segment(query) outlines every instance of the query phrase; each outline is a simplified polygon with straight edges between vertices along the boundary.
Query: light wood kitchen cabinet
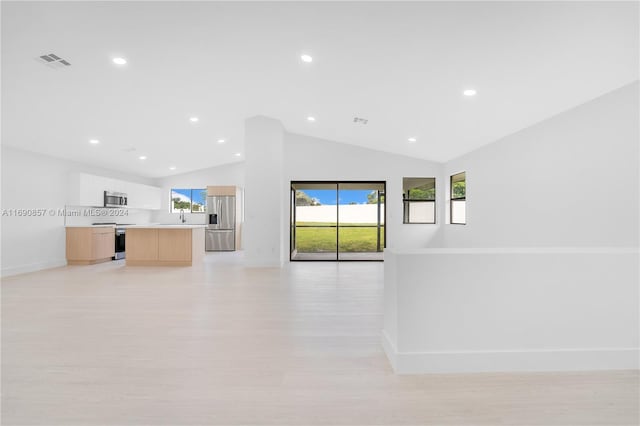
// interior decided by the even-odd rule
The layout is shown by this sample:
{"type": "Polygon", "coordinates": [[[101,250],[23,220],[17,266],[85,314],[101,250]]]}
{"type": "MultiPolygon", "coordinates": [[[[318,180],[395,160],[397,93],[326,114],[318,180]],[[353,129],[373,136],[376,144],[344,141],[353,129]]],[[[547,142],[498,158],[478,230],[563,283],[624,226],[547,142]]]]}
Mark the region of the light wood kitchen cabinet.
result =
{"type": "Polygon", "coordinates": [[[114,233],[112,229],[111,232],[97,233],[93,233],[92,238],[92,259],[109,259],[113,257],[115,253],[114,252],[115,244],[114,237],[114,233]]]}
{"type": "Polygon", "coordinates": [[[149,261],[158,261],[158,229],[141,229],[131,228],[126,230],[126,254],[127,264],[129,264],[130,260],[149,261]]]}
{"type": "Polygon", "coordinates": [[[236,196],[236,186],[207,186],[207,196],[236,196]]]}
{"type": "Polygon", "coordinates": [[[68,265],[85,265],[103,262],[110,261],[115,254],[115,230],[111,227],[68,227],[66,230],[66,256],[68,265]]]}
{"type": "Polygon", "coordinates": [[[163,261],[191,261],[192,237],[192,233],[191,229],[160,229],[158,232],[158,260],[163,261]]]}
{"type": "Polygon", "coordinates": [[[188,226],[175,228],[168,228],[161,225],[141,228],[127,228],[126,264],[130,266],[190,266],[197,262],[201,261],[204,255],[204,227],[192,227],[188,226]]]}

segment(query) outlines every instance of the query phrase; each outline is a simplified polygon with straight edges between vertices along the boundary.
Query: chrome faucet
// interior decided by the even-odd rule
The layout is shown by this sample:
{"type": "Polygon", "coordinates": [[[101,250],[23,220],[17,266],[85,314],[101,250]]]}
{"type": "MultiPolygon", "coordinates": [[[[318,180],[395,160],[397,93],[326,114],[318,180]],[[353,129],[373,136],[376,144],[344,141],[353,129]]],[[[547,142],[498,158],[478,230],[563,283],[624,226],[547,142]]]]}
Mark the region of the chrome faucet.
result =
{"type": "Polygon", "coordinates": [[[183,225],[186,221],[185,215],[184,213],[184,209],[180,209],[180,214],[179,219],[183,225]]]}

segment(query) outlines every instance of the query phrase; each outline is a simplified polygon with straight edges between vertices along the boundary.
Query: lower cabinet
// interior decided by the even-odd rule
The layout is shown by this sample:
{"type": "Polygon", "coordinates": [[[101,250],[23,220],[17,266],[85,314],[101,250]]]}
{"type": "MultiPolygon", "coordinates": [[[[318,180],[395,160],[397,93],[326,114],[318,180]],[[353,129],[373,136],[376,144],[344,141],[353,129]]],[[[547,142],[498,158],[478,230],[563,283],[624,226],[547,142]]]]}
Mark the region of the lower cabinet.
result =
{"type": "Polygon", "coordinates": [[[158,230],[158,260],[163,261],[191,261],[192,257],[191,248],[192,250],[192,233],[191,229],[168,229],[162,230],[158,230]]]}
{"type": "Polygon", "coordinates": [[[126,256],[127,264],[131,264],[131,261],[158,261],[158,229],[127,229],[126,234],[126,256]]]}
{"type": "Polygon", "coordinates": [[[115,246],[115,240],[114,231],[112,230],[109,232],[97,233],[93,233],[92,238],[92,259],[96,260],[99,259],[109,259],[114,256],[115,246]]]}
{"type": "Polygon", "coordinates": [[[115,254],[115,230],[111,227],[70,227],[66,229],[66,253],[67,263],[71,265],[84,265],[110,261],[115,254]]]}
{"type": "Polygon", "coordinates": [[[169,229],[152,228],[127,228],[126,255],[126,265],[137,266],[190,266],[202,259],[204,252],[204,228],[169,229]]]}

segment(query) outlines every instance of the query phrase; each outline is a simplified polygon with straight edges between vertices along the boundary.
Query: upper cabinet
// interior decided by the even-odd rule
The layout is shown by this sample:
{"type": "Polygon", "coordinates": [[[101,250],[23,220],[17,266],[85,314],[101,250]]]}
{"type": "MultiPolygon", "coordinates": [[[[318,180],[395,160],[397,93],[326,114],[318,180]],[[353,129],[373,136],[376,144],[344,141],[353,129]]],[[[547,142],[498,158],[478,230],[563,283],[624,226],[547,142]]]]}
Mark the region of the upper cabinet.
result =
{"type": "Polygon", "coordinates": [[[128,208],[151,209],[161,209],[161,188],[151,186],[142,184],[130,183],[127,191],[125,191],[128,196],[128,208]]]}
{"type": "Polygon", "coordinates": [[[207,196],[236,196],[237,186],[207,186],[207,196]]]}
{"type": "Polygon", "coordinates": [[[104,191],[109,191],[126,193],[128,198],[128,208],[145,209],[161,209],[161,188],[152,186],[94,175],[83,173],[71,173],[69,183],[69,196],[67,201],[69,205],[99,207],[104,205],[104,191]]]}
{"type": "Polygon", "coordinates": [[[88,206],[102,206],[104,200],[102,191],[97,190],[97,188],[105,186],[106,182],[105,183],[106,178],[94,175],[78,174],[79,178],[77,182],[79,189],[77,203],[73,204],[88,206]]]}

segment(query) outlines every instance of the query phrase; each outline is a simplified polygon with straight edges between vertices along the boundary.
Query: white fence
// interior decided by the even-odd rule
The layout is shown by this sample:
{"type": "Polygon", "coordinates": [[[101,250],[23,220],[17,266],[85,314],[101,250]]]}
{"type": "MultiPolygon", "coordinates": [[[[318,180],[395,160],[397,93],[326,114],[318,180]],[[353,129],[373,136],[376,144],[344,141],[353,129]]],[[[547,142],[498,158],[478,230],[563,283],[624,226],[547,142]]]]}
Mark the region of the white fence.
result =
{"type": "MultiPolygon", "coordinates": [[[[377,224],[378,216],[377,204],[363,204],[359,205],[339,205],[339,218],[341,223],[364,223],[377,224]]],[[[319,206],[296,206],[296,222],[323,222],[336,223],[337,210],[336,205],[323,205],[319,206]]],[[[381,214],[380,222],[384,225],[384,204],[380,204],[381,214]]]]}

